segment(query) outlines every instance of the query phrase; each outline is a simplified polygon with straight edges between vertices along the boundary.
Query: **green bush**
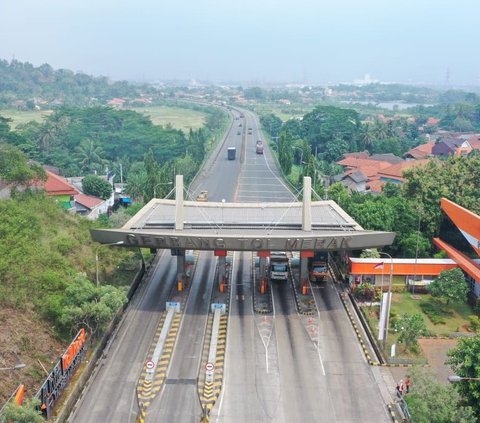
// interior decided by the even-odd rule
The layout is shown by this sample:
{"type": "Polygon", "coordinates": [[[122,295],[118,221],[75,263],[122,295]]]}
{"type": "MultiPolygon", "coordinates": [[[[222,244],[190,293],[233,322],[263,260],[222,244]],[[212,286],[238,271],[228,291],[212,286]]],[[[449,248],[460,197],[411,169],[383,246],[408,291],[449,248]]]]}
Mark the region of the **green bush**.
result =
{"type": "Polygon", "coordinates": [[[373,301],[375,298],[376,291],[374,286],[370,284],[366,283],[362,283],[362,284],[357,285],[354,289],[353,293],[354,297],[360,301],[364,301],[369,302],[373,301]]]}
{"type": "Polygon", "coordinates": [[[452,311],[447,311],[443,309],[443,305],[435,301],[429,300],[431,301],[421,302],[420,307],[425,314],[430,320],[434,325],[445,324],[445,318],[453,315],[452,311]]]}
{"type": "Polygon", "coordinates": [[[469,319],[469,326],[472,331],[478,333],[480,329],[480,319],[478,316],[474,315],[471,315],[469,319]]]}

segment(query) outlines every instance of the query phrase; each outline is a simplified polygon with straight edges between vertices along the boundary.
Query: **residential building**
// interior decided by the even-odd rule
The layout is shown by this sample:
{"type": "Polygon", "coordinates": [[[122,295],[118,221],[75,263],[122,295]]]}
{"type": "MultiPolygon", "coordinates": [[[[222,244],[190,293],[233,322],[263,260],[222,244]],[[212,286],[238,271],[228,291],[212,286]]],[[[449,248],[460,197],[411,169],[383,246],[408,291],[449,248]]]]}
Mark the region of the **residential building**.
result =
{"type": "Polygon", "coordinates": [[[472,148],[468,141],[461,138],[445,137],[438,140],[434,145],[432,149],[432,153],[434,156],[445,157],[456,155],[468,155],[472,150],[472,148]]]}
{"type": "Polygon", "coordinates": [[[393,165],[378,172],[378,175],[382,183],[386,183],[389,182],[397,184],[401,184],[406,181],[403,176],[404,171],[411,168],[426,165],[431,159],[422,159],[420,160],[415,160],[403,161],[399,163],[393,165]]]}
{"type": "Polygon", "coordinates": [[[428,158],[433,156],[432,150],[435,143],[434,141],[430,141],[428,142],[420,145],[411,149],[404,154],[404,158],[407,160],[416,160],[428,158]]]}

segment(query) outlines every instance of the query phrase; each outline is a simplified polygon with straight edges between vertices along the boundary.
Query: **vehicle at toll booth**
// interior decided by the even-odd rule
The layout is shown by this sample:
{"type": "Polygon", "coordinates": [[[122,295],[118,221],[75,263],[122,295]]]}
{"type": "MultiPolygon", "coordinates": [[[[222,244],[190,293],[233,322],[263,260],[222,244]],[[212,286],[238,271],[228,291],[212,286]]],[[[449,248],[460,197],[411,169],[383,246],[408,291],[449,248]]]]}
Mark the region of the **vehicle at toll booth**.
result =
{"type": "Polygon", "coordinates": [[[278,280],[285,281],[288,279],[289,269],[289,263],[288,258],[285,252],[272,252],[270,256],[269,262],[268,273],[270,280],[278,280]]]}

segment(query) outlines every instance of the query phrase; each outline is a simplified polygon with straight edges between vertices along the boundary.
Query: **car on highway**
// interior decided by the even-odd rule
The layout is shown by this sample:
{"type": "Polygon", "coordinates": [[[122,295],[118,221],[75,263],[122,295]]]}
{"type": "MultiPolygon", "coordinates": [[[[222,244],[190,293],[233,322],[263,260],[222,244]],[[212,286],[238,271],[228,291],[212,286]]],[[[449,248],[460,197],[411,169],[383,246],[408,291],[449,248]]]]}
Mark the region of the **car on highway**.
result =
{"type": "Polygon", "coordinates": [[[207,190],[203,190],[197,195],[196,200],[197,201],[203,202],[207,202],[208,200],[208,192],[207,190]]]}

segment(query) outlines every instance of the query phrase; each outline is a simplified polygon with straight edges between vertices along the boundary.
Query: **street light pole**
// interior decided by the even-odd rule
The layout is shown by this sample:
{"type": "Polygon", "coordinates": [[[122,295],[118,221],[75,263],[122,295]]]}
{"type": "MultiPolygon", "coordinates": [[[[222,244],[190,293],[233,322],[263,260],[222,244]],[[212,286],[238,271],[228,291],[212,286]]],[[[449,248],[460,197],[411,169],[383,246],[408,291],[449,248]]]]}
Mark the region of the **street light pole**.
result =
{"type": "Polygon", "coordinates": [[[114,243],[101,244],[97,246],[95,251],[96,271],[96,285],[98,288],[99,284],[99,262],[98,251],[100,247],[104,246],[123,245],[124,243],[124,241],[118,241],[114,243]]]}
{"type": "Polygon", "coordinates": [[[172,182],[167,182],[163,183],[159,183],[155,185],[154,184],[153,194],[153,198],[156,198],[156,188],[161,185],[171,185],[174,183],[172,182]]]}
{"type": "Polygon", "coordinates": [[[7,368],[0,368],[0,372],[1,371],[18,370],[26,367],[26,364],[22,363],[18,364],[13,367],[7,368]]]}
{"type": "Polygon", "coordinates": [[[454,383],[466,380],[479,381],[480,381],[480,377],[463,377],[456,375],[449,375],[448,378],[449,382],[454,383]]]}
{"type": "MultiPolygon", "coordinates": [[[[392,283],[393,277],[393,259],[391,255],[387,253],[383,252],[379,252],[380,256],[382,254],[390,258],[390,276],[388,292],[387,297],[387,303],[386,320],[384,330],[383,348],[385,351],[386,347],[387,337],[388,337],[389,323],[391,300],[392,283]]],[[[383,279],[382,282],[383,284],[383,279]]]]}

